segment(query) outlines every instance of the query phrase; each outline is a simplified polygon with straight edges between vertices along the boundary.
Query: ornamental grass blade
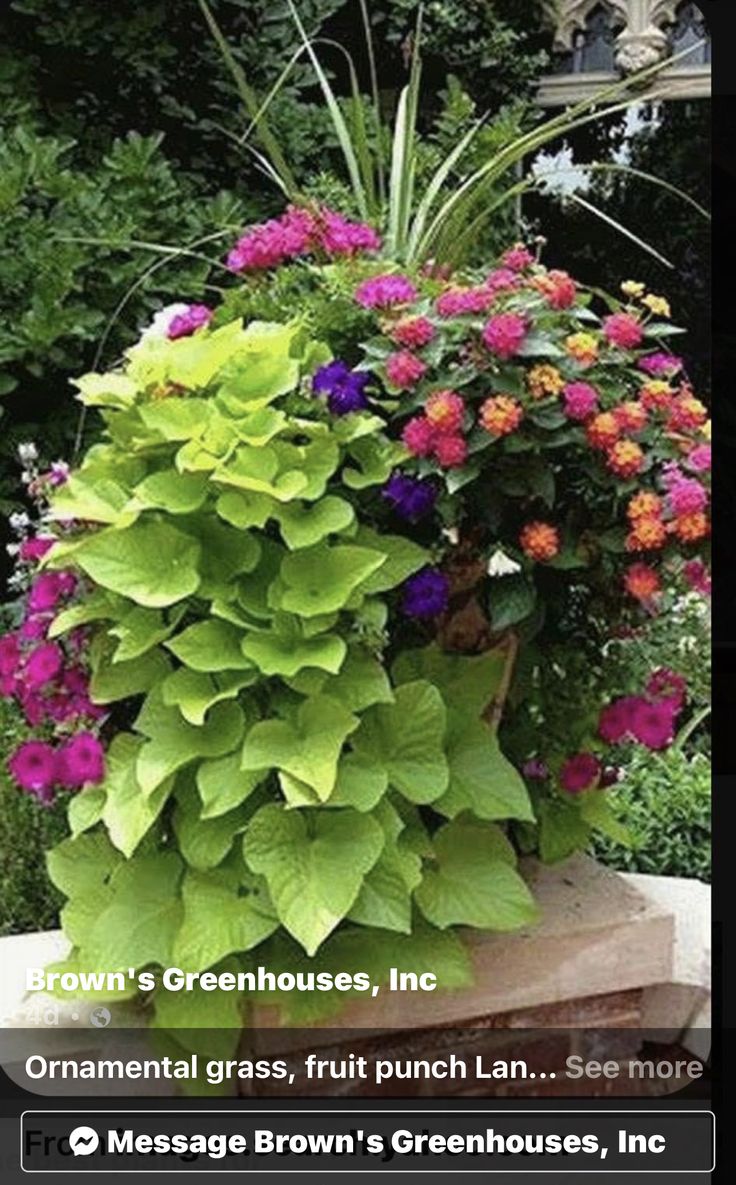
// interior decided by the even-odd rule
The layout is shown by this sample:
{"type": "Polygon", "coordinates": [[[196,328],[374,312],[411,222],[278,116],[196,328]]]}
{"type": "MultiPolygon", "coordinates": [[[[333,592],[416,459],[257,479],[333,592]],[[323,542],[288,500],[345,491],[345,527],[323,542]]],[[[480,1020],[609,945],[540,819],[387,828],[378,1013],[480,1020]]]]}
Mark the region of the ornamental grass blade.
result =
{"type": "Polygon", "coordinates": [[[462,157],[474,138],[478,133],[484,121],[479,119],[448,155],[432,177],[419,204],[412,225],[407,250],[407,256],[411,260],[414,256],[429,215],[433,206],[452,170],[462,157]]]}
{"type": "Polygon", "coordinates": [[[292,0],[287,0],[288,6],[318,79],[346,164],[356,203],[362,217],[367,220],[369,216],[367,197],[359,165],[346,122],[329,81],[316,54],[292,0]]]}
{"type": "Polygon", "coordinates": [[[674,270],[674,264],[643,239],[587,200],[576,194],[568,194],[567,198],[618,231],[622,235],[636,244],[670,270],[674,270]]]}
{"type": "Polygon", "coordinates": [[[409,83],[402,90],[398,104],[393,139],[391,172],[389,184],[389,223],[388,246],[391,253],[396,256],[402,256],[406,248],[412,209],[416,168],[416,134],[421,76],[420,46],[423,15],[423,9],[420,5],[417,21],[409,83]]]}
{"type": "Polygon", "coordinates": [[[383,149],[383,126],[374,43],[366,0],[359,0],[368,60],[372,96],[377,135],[376,167],[378,183],[378,193],[381,203],[385,203],[386,195],[385,169],[383,149]]]}
{"type": "Polygon", "coordinates": [[[235,58],[225,37],[209,7],[206,0],[198,0],[199,6],[226,65],[233,78],[236,88],[247,111],[254,121],[257,117],[258,135],[276,173],[280,176],[284,190],[291,196],[296,196],[298,188],[296,182],[278,143],[259,108],[260,107],[256,93],[247,81],[243,69],[235,58]]]}

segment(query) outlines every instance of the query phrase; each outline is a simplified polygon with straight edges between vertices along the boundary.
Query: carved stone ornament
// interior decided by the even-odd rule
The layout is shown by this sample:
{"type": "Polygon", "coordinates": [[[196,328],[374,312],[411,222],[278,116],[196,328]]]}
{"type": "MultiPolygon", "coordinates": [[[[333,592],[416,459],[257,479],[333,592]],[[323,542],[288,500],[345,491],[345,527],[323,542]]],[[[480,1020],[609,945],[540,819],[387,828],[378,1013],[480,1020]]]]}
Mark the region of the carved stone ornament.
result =
{"type": "MultiPolygon", "coordinates": [[[[674,22],[679,0],[607,0],[606,6],[610,11],[614,25],[622,28],[616,39],[615,61],[620,71],[626,75],[655,64],[666,55],[669,41],[663,27],[674,22]]],[[[600,0],[560,0],[556,40],[557,48],[572,51],[576,35],[583,28],[590,14],[600,4],[600,0]]]]}

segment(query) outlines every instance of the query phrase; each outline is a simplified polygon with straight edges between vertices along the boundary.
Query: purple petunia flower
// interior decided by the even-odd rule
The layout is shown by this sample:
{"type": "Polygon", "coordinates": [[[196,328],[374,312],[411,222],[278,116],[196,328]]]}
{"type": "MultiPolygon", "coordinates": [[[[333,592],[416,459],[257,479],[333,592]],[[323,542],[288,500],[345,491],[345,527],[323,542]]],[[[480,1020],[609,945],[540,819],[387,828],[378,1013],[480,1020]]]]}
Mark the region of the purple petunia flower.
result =
{"type": "Polygon", "coordinates": [[[422,517],[431,512],[437,499],[439,491],[437,486],[430,480],[415,478],[396,472],[388,480],[381,491],[384,498],[391,503],[394,510],[403,519],[414,520],[422,517]]]}
{"type": "Polygon", "coordinates": [[[344,361],[336,360],[322,367],[315,373],[312,384],[313,392],[318,395],[326,395],[329,409],[332,414],[340,416],[364,409],[368,406],[365,390],[372,376],[365,372],[353,371],[344,361]]]}
{"type": "Polygon", "coordinates": [[[446,575],[437,568],[426,567],[408,579],[404,585],[403,611],[409,616],[421,619],[435,617],[444,612],[447,607],[449,599],[449,581],[446,575]]]}

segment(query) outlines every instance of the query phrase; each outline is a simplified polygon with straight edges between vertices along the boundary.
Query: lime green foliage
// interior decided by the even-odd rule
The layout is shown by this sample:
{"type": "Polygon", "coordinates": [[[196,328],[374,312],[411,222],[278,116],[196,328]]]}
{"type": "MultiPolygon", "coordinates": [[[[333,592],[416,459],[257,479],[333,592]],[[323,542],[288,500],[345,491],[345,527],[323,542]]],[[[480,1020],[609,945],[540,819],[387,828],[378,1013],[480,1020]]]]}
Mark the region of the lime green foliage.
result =
{"type": "Polygon", "coordinates": [[[0,700],[0,935],[55,928],[58,924],[59,909],[64,898],[43,873],[44,852],[63,837],[66,829],[64,808],[60,803],[48,808],[41,808],[31,796],[20,793],[7,777],[5,769],[6,757],[29,733],[16,708],[6,700],[0,700]]]}
{"type": "Polygon", "coordinates": [[[593,852],[610,866],[627,871],[669,876],[691,877],[709,882],[711,871],[711,780],[710,761],[701,753],[689,758],[676,747],[655,758],[634,754],[626,767],[624,781],[617,787],[615,799],[616,814],[630,831],[631,846],[623,847],[603,837],[597,837],[593,852]]]}
{"type": "Polygon", "coordinates": [[[435,647],[405,653],[390,674],[382,657],[382,632],[399,586],[432,558],[420,544],[372,526],[376,490],[404,449],[383,436],[382,419],[370,410],[332,418],[320,400],[305,397],[311,371],[330,355],[299,326],[235,320],[179,341],[146,338],[129,352],[122,371],[79,379],[80,399],[101,411],[106,430],[56,500],[55,513],[86,523],[65,533],[48,560],[82,575],[83,601],[55,621],[54,634],[91,621],[92,695],[112,708],[115,727],[105,782],[71,800],[70,835],[49,857],[52,880],[69,898],[62,915],[78,967],[111,969],[173,964],[196,972],[249,952],[264,965],[310,957],[317,969],[332,966],[340,951],[380,980],[390,965],[432,966],[447,987],[468,977],[453,928],[462,925],[504,930],[534,921],[536,909],[497,821],[533,819],[528,793],[481,716],[504,677],[504,658],[495,652],[472,658],[444,655],[435,647]]]}

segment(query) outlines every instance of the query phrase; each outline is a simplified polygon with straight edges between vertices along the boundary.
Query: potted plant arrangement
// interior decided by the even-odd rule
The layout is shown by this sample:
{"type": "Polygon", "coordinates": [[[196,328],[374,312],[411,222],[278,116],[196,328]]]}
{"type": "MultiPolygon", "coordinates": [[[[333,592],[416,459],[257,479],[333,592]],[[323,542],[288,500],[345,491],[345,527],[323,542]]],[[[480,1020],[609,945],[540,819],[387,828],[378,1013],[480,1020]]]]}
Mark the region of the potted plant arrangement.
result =
{"type": "MultiPolygon", "coordinates": [[[[391,169],[372,172],[336,105],[337,127],[364,217],[349,217],[296,194],[281,216],[244,232],[225,262],[236,281],[217,308],[189,303],[163,310],[115,368],[79,378],[78,399],[101,416],[102,434],[74,468],[39,472],[27,455],[27,485],[41,517],[20,541],[19,565],[28,585],[24,620],[1,641],[3,692],[16,698],[38,734],[9,759],[17,784],[46,802],[57,792],[68,795],[70,836],[48,855],[51,877],[68,898],[62,921],[73,949],[64,967],[76,972],[177,966],[186,972],[266,966],[275,972],[365,970],[377,982],[391,969],[431,968],[444,988],[469,982],[464,928],[507,931],[535,923],[538,908],[517,864],[522,854],[553,862],[587,846],[594,829],[625,840],[611,802],[626,746],[666,747],[674,737],[687,692],[676,672],[655,669],[644,687],[602,687],[558,736],[540,726],[539,690],[558,655],[594,652],[605,630],[631,629],[643,615],[667,612],[681,589],[706,590],[708,416],[669,340],[674,333],[667,299],[625,279],[617,296],[591,292],[542,260],[541,244],[511,243],[496,261],[472,254],[482,222],[524,182],[497,189],[517,160],[565,126],[560,117],[505,150],[446,198],[443,186],[475,129],[420,197],[412,191],[419,64],[399,104],[391,169]]],[[[243,1005],[279,994],[177,996],[156,990],[149,999],[158,1025],[240,1025],[243,1005]]],[[[285,1014],[325,1015],[346,997],[335,990],[300,1004],[284,995],[285,1014]]],[[[328,102],[335,98],[305,35],[328,102]]],[[[592,102],[565,119],[593,119],[592,102]]]]}

